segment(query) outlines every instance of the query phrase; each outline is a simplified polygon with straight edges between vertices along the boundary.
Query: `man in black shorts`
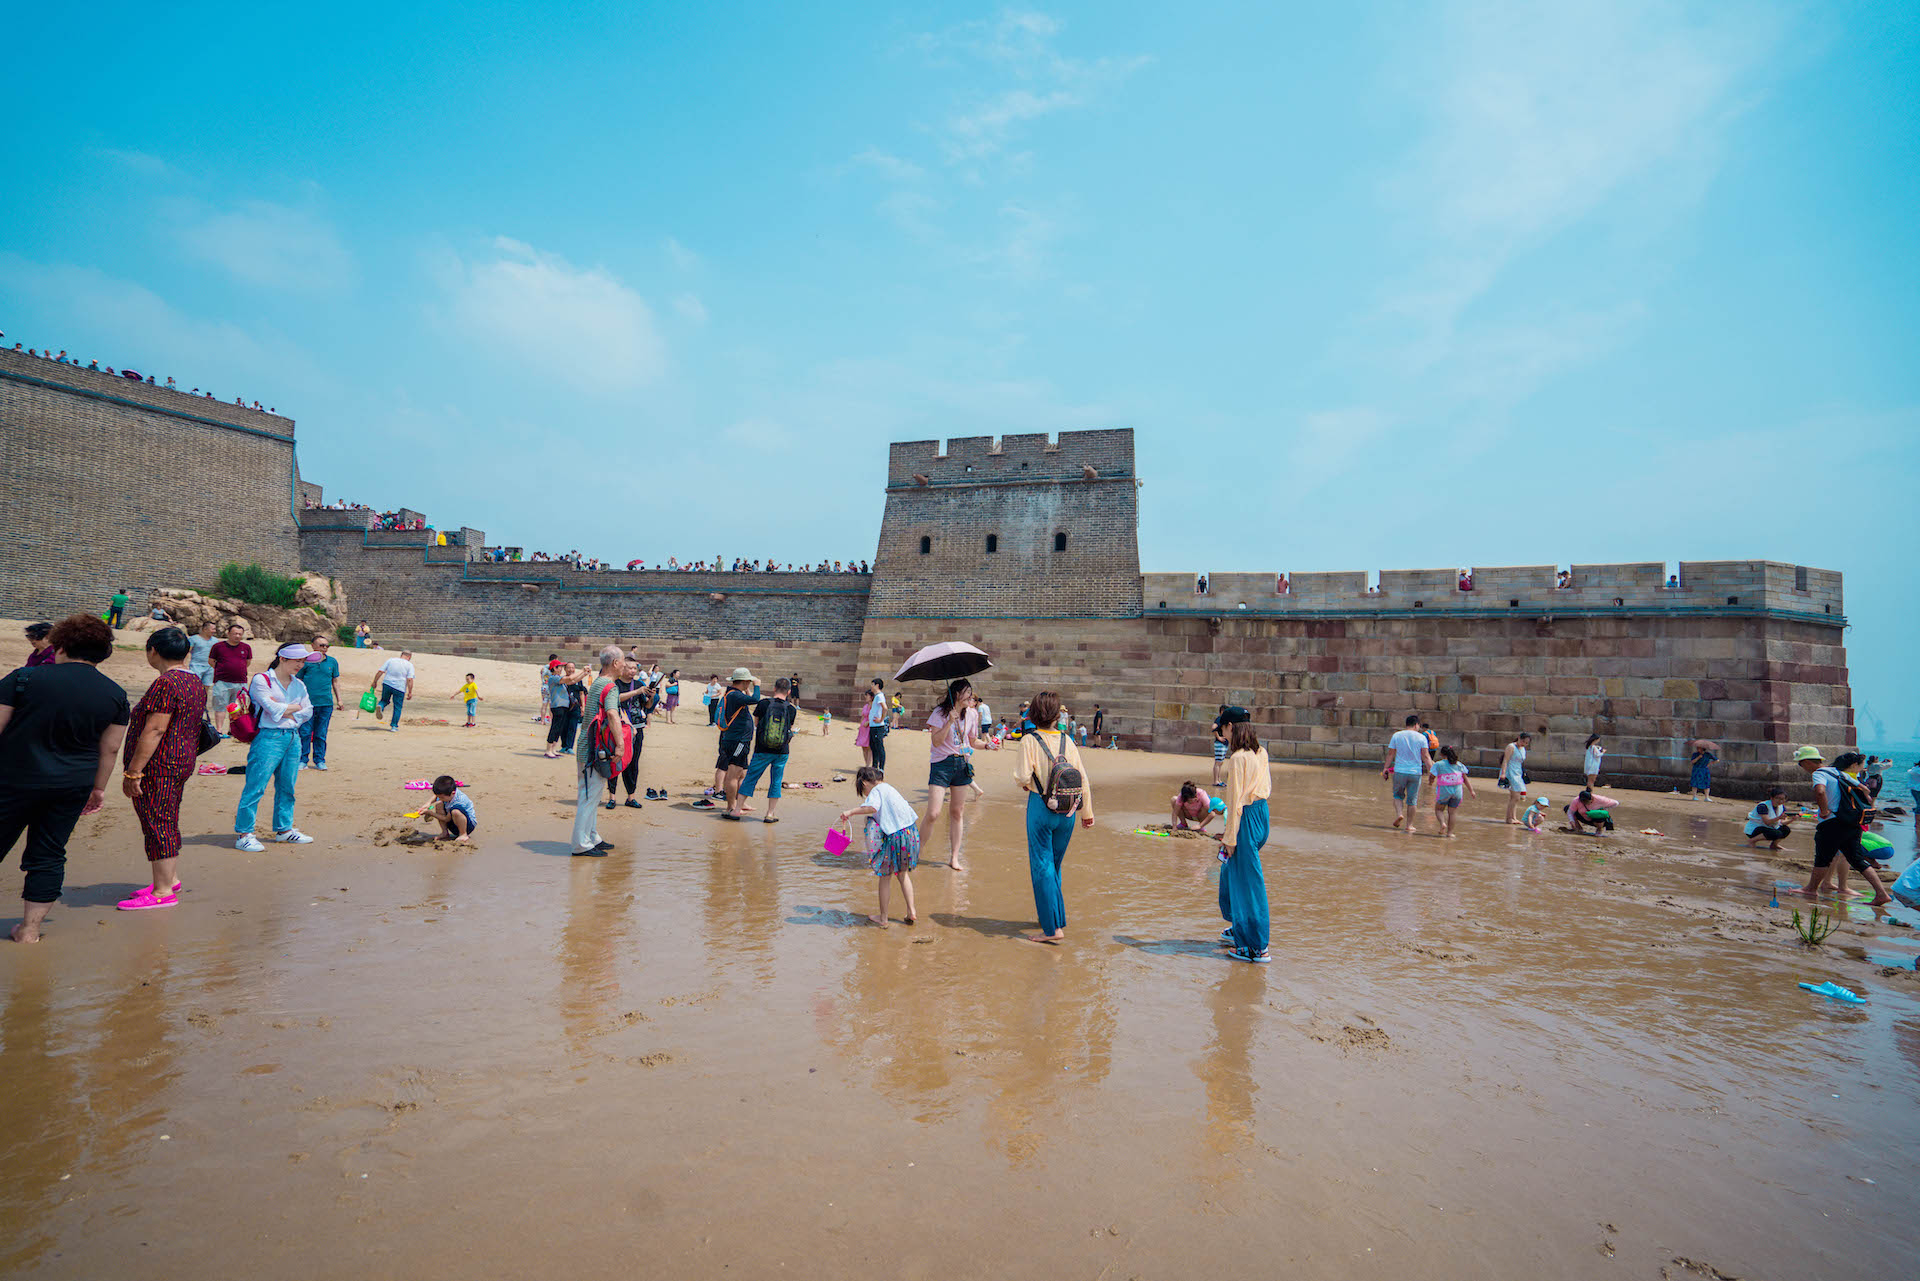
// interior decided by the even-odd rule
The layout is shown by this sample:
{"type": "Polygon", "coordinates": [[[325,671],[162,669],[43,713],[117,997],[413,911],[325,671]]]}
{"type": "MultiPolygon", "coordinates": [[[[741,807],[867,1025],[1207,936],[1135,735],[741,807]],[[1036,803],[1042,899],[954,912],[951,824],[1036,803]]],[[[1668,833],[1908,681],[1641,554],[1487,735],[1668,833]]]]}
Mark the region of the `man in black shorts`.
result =
{"type": "Polygon", "coordinates": [[[751,809],[741,805],[738,791],[751,757],[757,723],[752,710],[763,698],[754,691],[755,678],[749,669],[740,666],[732,672],[729,688],[721,696],[718,719],[720,733],[716,770],[716,789],[723,792],[726,803],[724,817],[737,820],[751,809]]]}
{"type": "MultiPolygon", "coordinates": [[[[1799,892],[1812,898],[1823,888],[1837,856],[1845,858],[1847,865],[1864,877],[1876,892],[1869,906],[1881,906],[1892,899],[1862,847],[1861,836],[1873,813],[1872,798],[1865,784],[1854,773],[1866,759],[1859,752],[1845,752],[1829,764],[1811,771],[1820,818],[1814,832],[1814,866],[1806,886],[1799,892]]],[[[1811,765],[1818,757],[1806,757],[1804,748],[1797,759],[1811,765]]]]}
{"type": "Polygon", "coordinates": [[[1095,703],[1090,730],[1090,735],[1093,746],[1097,747],[1101,746],[1100,740],[1103,732],[1104,714],[1100,704],[1095,703]]]}

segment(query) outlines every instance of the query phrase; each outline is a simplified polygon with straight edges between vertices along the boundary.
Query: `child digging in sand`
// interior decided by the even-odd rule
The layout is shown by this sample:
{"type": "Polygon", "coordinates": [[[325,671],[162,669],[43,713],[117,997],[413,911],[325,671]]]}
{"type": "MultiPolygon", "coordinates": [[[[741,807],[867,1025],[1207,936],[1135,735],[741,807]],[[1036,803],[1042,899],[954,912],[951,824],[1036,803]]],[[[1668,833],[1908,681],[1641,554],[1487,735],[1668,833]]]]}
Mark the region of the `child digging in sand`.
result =
{"type": "Polygon", "coordinates": [[[466,844],[477,824],[477,815],[474,805],[450,775],[441,775],[432,782],[433,800],[424,809],[420,817],[437,821],[440,827],[439,839],[449,839],[466,844]]]}
{"type": "Polygon", "coordinates": [[[903,895],[906,924],[914,924],[917,918],[910,872],[917,864],[921,844],[914,809],[898,791],[885,783],[882,770],[863,765],[855,775],[856,793],[866,804],[842,812],[839,821],[844,832],[851,817],[867,815],[866,839],[870,865],[878,881],[879,914],[867,918],[882,928],[889,928],[889,876],[899,882],[903,895]]]}
{"type": "Polygon", "coordinates": [[[466,713],[465,727],[476,727],[476,717],[477,703],[480,699],[475,674],[470,672],[466,674],[465,682],[449,697],[456,700],[464,700],[466,713]]]}

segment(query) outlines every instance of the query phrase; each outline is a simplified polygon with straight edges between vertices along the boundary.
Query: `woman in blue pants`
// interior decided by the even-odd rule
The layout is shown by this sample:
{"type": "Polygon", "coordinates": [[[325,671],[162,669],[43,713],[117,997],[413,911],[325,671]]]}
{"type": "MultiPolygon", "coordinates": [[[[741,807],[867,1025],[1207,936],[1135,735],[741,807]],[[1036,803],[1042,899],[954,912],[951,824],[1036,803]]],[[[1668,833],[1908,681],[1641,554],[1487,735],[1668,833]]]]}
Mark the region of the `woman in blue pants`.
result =
{"type": "Polygon", "coordinates": [[[1221,871],[1219,904],[1222,917],[1229,922],[1220,939],[1234,959],[1261,964],[1270,962],[1268,900],[1260,852],[1269,834],[1270,761],[1250,722],[1237,722],[1228,727],[1230,754],[1226,769],[1227,821],[1222,837],[1223,865],[1221,871]]]}
{"type": "Polygon", "coordinates": [[[1031,941],[1056,945],[1065,939],[1066,916],[1059,873],[1077,821],[1088,829],[1095,824],[1090,784],[1076,745],[1059,727],[1063,704],[1057,692],[1043,691],[1030,699],[1028,715],[1037,729],[1023,736],[1019,784],[1029,795],[1026,817],[1029,847],[1029,861],[1040,934],[1025,936],[1031,941]],[[1047,797],[1047,786],[1057,760],[1079,771],[1083,787],[1076,801],[1047,797]]]}

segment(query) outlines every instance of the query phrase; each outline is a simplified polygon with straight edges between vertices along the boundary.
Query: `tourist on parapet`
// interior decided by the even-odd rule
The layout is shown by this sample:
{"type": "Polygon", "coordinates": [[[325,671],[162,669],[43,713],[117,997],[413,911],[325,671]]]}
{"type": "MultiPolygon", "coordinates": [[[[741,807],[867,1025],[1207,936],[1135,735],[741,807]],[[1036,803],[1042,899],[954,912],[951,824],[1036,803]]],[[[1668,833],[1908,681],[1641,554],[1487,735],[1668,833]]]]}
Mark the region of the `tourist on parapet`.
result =
{"type": "Polygon", "coordinates": [[[225,640],[214,643],[209,650],[213,676],[210,713],[216,730],[225,735],[229,729],[229,708],[237,694],[247,687],[252,649],[244,642],[245,627],[238,621],[233,621],[226,627],[225,640]]]}
{"type": "Polygon", "coordinates": [[[158,674],[131,713],[122,786],[140,824],[149,871],[149,884],[116,905],[122,910],[146,910],[176,905],[181,884],[175,873],[181,846],[179,812],[185,785],[194,773],[205,709],[205,689],[187,666],[191,651],[188,637],[178,628],[170,627],[154,632],[146,641],[146,661],[158,674]]]}
{"type": "Polygon", "coordinates": [[[1676,575],[1670,575],[1664,585],[1666,589],[1673,590],[1680,588],[1680,578],[1676,575]]]}
{"type": "Polygon", "coordinates": [[[1235,722],[1229,729],[1231,751],[1226,788],[1227,814],[1220,847],[1224,857],[1218,896],[1221,915],[1229,924],[1219,940],[1233,959],[1256,964],[1269,963],[1269,903],[1260,854],[1270,830],[1271,764],[1250,722],[1235,722]]]}
{"type": "Polygon", "coordinates": [[[110,604],[106,619],[110,627],[117,629],[123,626],[125,611],[130,599],[125,587],[115,590],[110,599],[110,604]]]}
{"type": "Polygon", "coordinates": [[[67,843],[80,816],[99,810],[124,740],[130,712],[124,690],[97,669],[113,652],[113,633],[100,618],[79,613],[53,626],[49,637],[57,662],[15,671],[0,681],[0,860],[26,835],[21,857],[24,911],[11,936],[16,942],[38,942],[42,923],[63,890],[67,843]]]}
{"type": "Polygon", "coordinates": [[[338,661],[330,656],[331,639],[325,635],[315,636],[311,654],[296,676],[306,690],[313,710],[311,717],[299,726],[301,768],[310,766],[325,772],[331,720],[339,700],[338,679],[340,672],[338,661]]]}
{"type": "Polygon", "coordinates": [[[867,732],[867,745],[865,751],[867,762],[884,773],[886,766],[886,741],[889,731],[889,712],[884,693],[884,678],[875,677],[869,683],[865,716],[867,732]]]}
{"type": "Polygon", "coordinates": [[[756,725],[754,709],[763,699],[755,689],[756,679],[747,667],[733,669],[728,688],[717,705],[720,734],[716,762],[716,789],[724,793],[726,805],[722,817],[738,821],[753,809],[741,803],[739,790],[751,758],[756,725]]]}
{"type": "Polygon", "coordinates": [[[1396,816],[1392,827],[1409,834],[1416,828],[1417,808],[1422,781],[1433,763],[1427,736],[1419,730],[1420,720],[1417,714],[1406,717],[1404,728],[1391,736],[1384,753],[1382,778],[1391,780],[1391,791],[1396,816]]]}
{"type": "Polygon", "coordinates": [[[313,716],[307,688],[296,677],[311,652],[304,644],[294,643],[279,647],[272,663],[248,683],[247,692],[259,728],[249,748],[245,780],[235,817],[236,850],[260,853],[264,848],[254,831],[258,807],[271,780],[274,794],[271,822],[274,842],[306,845],[313,840],[293,826],[299,766],[299,728],[313,716]]]}
{"type": "MultiPolygon", "coordinates": [[[[1812,897],[1823,888],[1836,857],[1844,857],[1846,864],[1866,878],[1876,893],[1869,906],[1882,906],[1891,899],[1871,860],[1867,858],[1861,844],[1861,836],[1873,813],[1872,798],[1856,775],[1865,758],[1858,752],[1841,753],[1830,765],[1820,766],[1818,753],[1802,747],[1795,760],[1811,773],[1819,815],[1814,835],[1814,865],[1807,884],[1797,892],[1812,897]]],[[[1838,890],[1844,893],[1844,874],[1838,890]]]]}
{"type": "MultiPolygon", "coordinates": [[[[599,805],[609,782],[590,762],[592,732],[576,735],[575,766],[577,781],[576,807],[570,854],[576,857],[601,857],[614,846],[600,838],[597,826],[599,805]]],[[[618,647],[608,646],[599,651],[599,674],[593,679],[586,698],[587,721],[604,714],[609,725],[620,715],[616,679],[623,657],[618,647]]]]}
{"type": "Polygon", "coordinates": [[[557,759],[560,755],[572,753],[575,745],[576,719],[578,711],[571,688],[576,679],[576,669],[556,656],[549,659],[544,678],[545,702],[550,718],[545,755],[549,759],[557,759]]]}
{"type": "Polygon", "coordinates": [[[963,858],[967,790],[974,781],[973,750],[990,745],[981,735],[981,720],[970,681],[960,679],[950,682],[943,697],[929,715],[926,725],[930,735],[929,798],[922,836],[929,840],[944,809],[948,814],[949,867],[955,872],[966,870],[963,858]]]}
{"type": "Polygon", "coordinates": [[[30,624],[24,629],[24,635],[30,646],[30,651],[23,665],[30,668],[54,663],[58,656],[47,639],[54,628],[52,623],[43,621],[30,624]]]}
{"type": "Polygon", "coordinates": [[[403,650],[398,656],[385,661],[376,673],[370,689],[377,689],[379,694],[378,710],[383,711],[391,704],[392,710],[389,730],[397,733],[406,700],[413,695],[416,674],[410,650],[403,650]]]}
{"type": "Polygon", "coordinates": [[[1024,936],[1030,941],[1057,945],[1065,939],[1066,915],[1060,871],[1073,834],[1075,821],[1090,829],[1095,823],[1091,784],[1076,746],[1060,727],[1062,708],[1058,693],[1043,690],[1032,697],[1028,704],[1036,730],[1023,738],[1017,782],[1028,795],[1026,815],[1030,875],[1040,933],[1024,936]]]}
{"type": "Polygon", "coordinates": [[[1711,777],[1711,766],[1719,759],[1711,744],[1706,740],[1695,740],[1690,746],[1690,761],[1691,771],[1689,783],[1690,799],[1710,799],[1711,777]]]}
{"type": "Polygon", "coordinates": [[[1516,821],[1516,811],[1526,798],[1528,786],[1524,766],[1531,743],[1531,734],[1523,731],[1503,750],[1498,786],[1507,791],[1506,824],[1513,825],[1516,821]]]}
{"type": "Polygon", "coordinates": [[[752,756],[739,789],[741,798],[751,798],[762,775],[768,777],[768,803],[763,822],[778,823],[775,811],[782,794],[784,770],[790,755],[794,726],[799,714],[797,703],[792,697],[792,682],[788,677],[776,680],[771,698],[764,699],[752,710],[756,725],[752,756]]]}
{"type": "Polygon", "coordinates": [[[1585,742],[1582,772],[1589,790],[1597,787],[1606,750],[1602,744],[1600,735],[1592,734],[1585,742]]]}

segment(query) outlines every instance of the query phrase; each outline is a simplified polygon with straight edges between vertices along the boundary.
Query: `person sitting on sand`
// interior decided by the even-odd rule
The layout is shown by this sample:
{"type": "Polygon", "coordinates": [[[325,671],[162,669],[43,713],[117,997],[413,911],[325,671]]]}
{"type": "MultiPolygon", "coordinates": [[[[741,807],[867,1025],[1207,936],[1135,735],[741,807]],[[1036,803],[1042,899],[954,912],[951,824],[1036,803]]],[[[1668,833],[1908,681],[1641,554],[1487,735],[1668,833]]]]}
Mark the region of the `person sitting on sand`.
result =
{"type": "Polygon", "coordinates": [[[856,794],[866,803],[840,813],[839,820],[843,833],[852,817],[867,815],[866,842],[871,870],[878,881],[879,913],[867,919],[882,928],[889,928],[889,877],[898,882],[902,890],[906,924],[915,924],[917,917],[910,871],[917,865],[921,843],[914,810],[903,795],[885,781],[883,772],[871,766],[860,767],[855,775],[856,794]]]}
{"type": "Polygon", "coordinates": [[[1749,849],[1754,848],[1760,840],[1768,841],[1770,850],[1778,850],[1783,839],[1790,835],[1791,829],[1787,822],[1785,808],[1787,794],[1784,788],[1776,787],[1770,789],[1768,797],[1754,806],[1746,819],[1745,832],[1749,849]]]}
{"type": "Polygon", "coordinates": [[[477,814],[473,804],[451,775],[443,775],[434,779],[432,785],[433,799],[423,810],[422,819],[435,819],[440,827],[439,839],[448,839],[465,844],[477,826],[477,814]]]}
{"type": "Polygon", "coordinates": [[[1590,789],[1582,788],[1575,800],[1566,807],[1568,822],[1564,830],[1572,832],[1585,832],[1589,826],[1597,836],[1602,830],[1613,831],[1615,825],[1611,816],[1611,807],[1619,804],[1616,800],[1596,794],[1590,789]]]}
{"type": "Polygon", "coordinates": [[[1189,830],[1189,824],[1195,824],[1191,829],[1205,835],[1217,815],[1212,807],[1212,802],[1207,792],[1188,779],[1183,782],[1177,794],[1172,798],[1171,821],[1174,830],[1189,830]]]}

